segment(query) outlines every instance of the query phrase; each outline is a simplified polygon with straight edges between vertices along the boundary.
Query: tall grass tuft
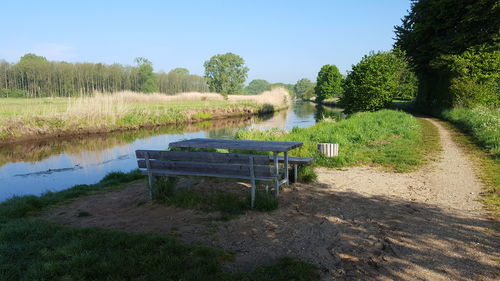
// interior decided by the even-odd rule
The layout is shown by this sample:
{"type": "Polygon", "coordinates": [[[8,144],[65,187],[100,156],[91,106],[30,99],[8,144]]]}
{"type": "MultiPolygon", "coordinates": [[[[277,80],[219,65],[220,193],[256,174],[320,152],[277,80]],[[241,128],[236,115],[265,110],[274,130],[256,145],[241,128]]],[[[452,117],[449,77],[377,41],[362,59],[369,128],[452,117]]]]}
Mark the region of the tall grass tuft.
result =
{"type": "Polygon", "coordinates": [[[463,130],[470,134],[480,146],[486,149],[496,157],[500,157],[500,108],[492,109],[482,107],[470,109],[466,108],[458,108],[447,110],[442,113],[443,117],[459,126],[463,130]]]}

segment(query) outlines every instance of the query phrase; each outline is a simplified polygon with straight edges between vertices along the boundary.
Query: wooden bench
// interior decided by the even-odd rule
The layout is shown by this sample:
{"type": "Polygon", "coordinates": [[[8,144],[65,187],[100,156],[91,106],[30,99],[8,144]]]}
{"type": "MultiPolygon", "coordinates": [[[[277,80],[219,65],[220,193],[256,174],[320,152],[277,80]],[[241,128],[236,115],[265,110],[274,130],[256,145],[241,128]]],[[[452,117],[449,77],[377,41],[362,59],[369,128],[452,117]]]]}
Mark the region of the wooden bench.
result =
{"type": "MultiPolygon", "coordinates": [[[[293,165],[294,173],[294,183],[297,182],[298,170],[298,165],[308,165],[312,163],[313,159],[314,158],[294,157],[288,157],[288,160],[289,164],[293,165]]],[[[278,156],[278,160],[281,164],[282,163],[284,162],[284,157],[282,156],[278,156]]],[[[273,156],[269,156],[269,160],[272,161],[273,161],[273,156]]]]}
{"type": "Polygon", "coordinates": [[[153,198],[152,189],[154,175],[180,176],[198,176],[228,178],[247,179],[251,181],[251,207],[253,208],[255,199],[256,185],[255,180],[270,181],[279,181],[279,176],[273,168],[272,164],[268,155],[239,154],[235,153],[199,152],[177,151],[137,150],[136,153],[139,168],[144,169],[143,173],[148,175],[148,180],[150,192],[150,197],[153,198]]]}

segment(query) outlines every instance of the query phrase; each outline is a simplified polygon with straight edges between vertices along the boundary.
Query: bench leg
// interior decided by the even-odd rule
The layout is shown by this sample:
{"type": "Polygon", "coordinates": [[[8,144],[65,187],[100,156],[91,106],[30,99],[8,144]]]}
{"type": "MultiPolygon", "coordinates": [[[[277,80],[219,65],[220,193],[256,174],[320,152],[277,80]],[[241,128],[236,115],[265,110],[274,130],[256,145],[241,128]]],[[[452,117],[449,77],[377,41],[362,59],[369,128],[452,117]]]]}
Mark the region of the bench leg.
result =
{"type": "Polygon", "coordinates": [[[153,198],[153,176],[151,172],[148,172],[148,179],[149,191],[149,195],[151,201],[153,198]]]}
{"type": "Polygon", "coordinates": [[[296,164],[292,165],[294,166],[294,183],[297,183],[298,177],[298,165],[296,164]]]}
{"type": "Polygon", "coordinates": [[[251,190],[251,206],[252,210],[254,208],[256,192],[256,184],[254,179],[252,179],[251,182],[252,185],[251,190]]]}
{"type": "Polygon", "coordinates": [[[274,164],[275,174],[277,177],[275,181],[275,197],[278,198],[279,196],[279,186],[280,188],[279,171],[278,154],[277,152],[273,152],[273,156],[274,164]]]}
{"type": "Polygon", "coordinates": [[[284,154],[284,171],[285,175],[284,175],[286,183],[285,181],[285,183],[288,187],[289,185],[289,170],[288,156],[288,152],[285,151],[284,154]]]}

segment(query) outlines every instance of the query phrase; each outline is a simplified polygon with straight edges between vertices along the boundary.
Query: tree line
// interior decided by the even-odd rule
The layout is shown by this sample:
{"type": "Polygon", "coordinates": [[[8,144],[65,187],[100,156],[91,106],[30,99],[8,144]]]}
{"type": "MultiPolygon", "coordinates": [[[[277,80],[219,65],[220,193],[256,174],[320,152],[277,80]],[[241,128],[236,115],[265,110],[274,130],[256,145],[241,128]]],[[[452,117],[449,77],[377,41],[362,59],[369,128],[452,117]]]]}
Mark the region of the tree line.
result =
{"type": "Polygon", "coordinates": [[[205,78],[197,75],[192,75],[185,69],[175,69],[169,72],[154,73],[152,63],[143,57],[135,60],[137,66],[127,66],[119,64],[108,65],[100,63],[74,63],[49,61],[44,57],[33,54],[26,54],[16,63],[9,63],[5,61],[0,61],[0,97],[66,97],[91,94],[96,91],[103,92],[112,92],[126,90],[146,92],[159,92],[169,94],[192,91],[203,92],[208,92],[209,88],[205,78]]]}

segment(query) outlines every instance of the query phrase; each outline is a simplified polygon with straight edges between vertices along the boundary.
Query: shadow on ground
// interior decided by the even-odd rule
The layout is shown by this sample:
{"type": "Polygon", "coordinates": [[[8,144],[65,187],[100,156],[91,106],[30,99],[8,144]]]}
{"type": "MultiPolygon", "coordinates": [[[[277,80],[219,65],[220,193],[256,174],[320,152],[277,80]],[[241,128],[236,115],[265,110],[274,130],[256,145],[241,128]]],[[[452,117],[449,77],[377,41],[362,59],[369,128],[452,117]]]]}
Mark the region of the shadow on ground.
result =
{"type": "MultiPolygon", "coordinates": [[[[127,189],[87,197],[54,209],[44,216],[48,220],[76,226],[96,226],[135,232],[158,232],[172,235],[185,242],[201,242],[236,252],[236,262],[227,265],[228,270],[248,270],[259,264],[271,262],[282,256],[293,256],[313,263],[319,266],[326,281],[334,278],[349,280],[499,280],[499,263],[492,259],[498,259],[499,237],[490,229],[494,223],[480,217],[457,211],[446,211],[433,205],[404,200],[395,196],[367,196],[354,192],[338,192],[334,187],[324,184],[299,184],[285,190],[280,199],[280,209],[268,213],[253,211],[227,222],[217,221],[213,214],[148,203],[142,204],[146,195],[145,182],[131,184],[127,189]],[[80,211],[87,211],[92,215],[88,217],[77,217],[80,211]]],[[[221,189],[243,193],[248,191],[247,185],[203,180],[194,189],[198,188],[204,192],[216,192],[221,189]]]]}

